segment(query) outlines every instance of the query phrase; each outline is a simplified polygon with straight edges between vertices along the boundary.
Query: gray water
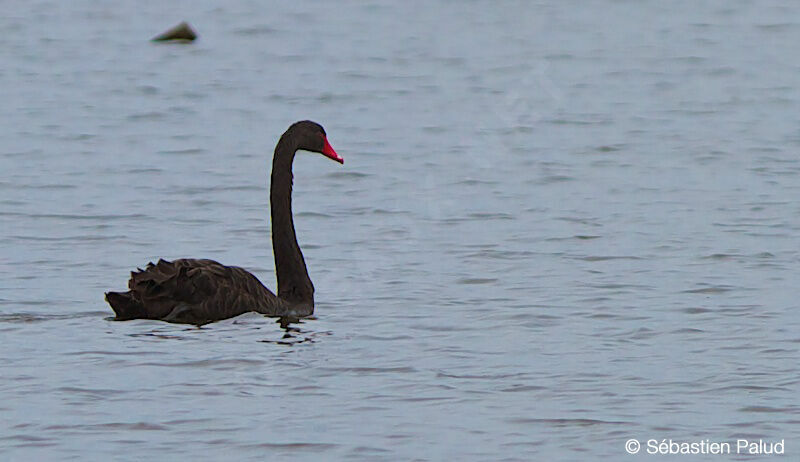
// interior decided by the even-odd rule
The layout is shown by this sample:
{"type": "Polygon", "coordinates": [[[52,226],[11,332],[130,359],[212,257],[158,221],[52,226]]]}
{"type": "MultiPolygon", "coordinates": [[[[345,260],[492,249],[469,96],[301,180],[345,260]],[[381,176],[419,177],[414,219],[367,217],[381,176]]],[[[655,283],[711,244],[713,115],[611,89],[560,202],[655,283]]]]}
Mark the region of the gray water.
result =
{"type": "MultiPolygon", "coordinates": [[[[9,1],[0,20],[0,139],[0,460],[646,460],[645,440],[733,442],[739,439],[783,441],[788,459],[800,453],[798,270],[800,221],[800,9],[795,2],[460,1],[392,2],[84,2],[9,1]],[[204,257],[247,268],[275,288],[266,187],[273,144],[290,123],[300,119],[320,121],[345,162],[343,167],[316,154],[300,153],[295,163],[294,221],[316,291],[316,317],[284,330],[271,319],[252,314],[198,328],[151,321],[113,322],[102,292],[125,288],[129,271],[157,258],[204,257]],[[193,24],[201,38],[191,45],[149,43],[148,39],[183,19],[193,24]],[[632,437],[642,442],[642,453],[630,457],[623,446],[632,437]]],[[[731,456],[660,456],[661,460],[731,460],[731,456]]]]}

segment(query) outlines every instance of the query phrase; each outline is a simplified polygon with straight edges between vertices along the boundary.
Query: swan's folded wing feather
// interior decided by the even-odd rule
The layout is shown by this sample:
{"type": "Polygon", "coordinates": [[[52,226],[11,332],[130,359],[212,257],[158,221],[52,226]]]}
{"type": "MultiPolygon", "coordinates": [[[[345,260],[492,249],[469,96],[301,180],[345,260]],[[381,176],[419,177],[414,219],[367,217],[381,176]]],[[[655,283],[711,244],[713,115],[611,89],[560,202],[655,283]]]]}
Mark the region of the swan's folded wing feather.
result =
{"type": "Polygon", "coordinates": [[[146,317],[153,319],[163,319],[168,321],[201,324],[231,317],[250,311],[266,312],[273,304],[277,310],[279,302],[273,294],[261,284],[255,276],[240,267],[227,267],[213,260],[201,259],[180,259],[173,261],[160,260],[154,264],[150,262],[143,271],[132,272],[129,286],[132,296],[147,312],[146,317]]]}

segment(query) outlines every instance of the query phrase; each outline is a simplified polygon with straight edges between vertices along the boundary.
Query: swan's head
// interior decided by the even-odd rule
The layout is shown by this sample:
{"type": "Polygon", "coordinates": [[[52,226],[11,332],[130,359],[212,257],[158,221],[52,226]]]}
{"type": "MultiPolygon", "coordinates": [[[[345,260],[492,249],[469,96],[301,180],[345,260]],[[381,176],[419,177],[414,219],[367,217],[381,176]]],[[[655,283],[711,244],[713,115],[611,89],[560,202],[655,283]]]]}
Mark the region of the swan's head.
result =
{"type": "Polygon", "coordinates": [[[300,121],[292,125],[289,130],[292,134],[296,142],[297,149],[320,153],[331,159],[343,164],[343,158],[338,155],[328,142],[325,131],[322,126],[317,123],[310,121],[300,121]]]}

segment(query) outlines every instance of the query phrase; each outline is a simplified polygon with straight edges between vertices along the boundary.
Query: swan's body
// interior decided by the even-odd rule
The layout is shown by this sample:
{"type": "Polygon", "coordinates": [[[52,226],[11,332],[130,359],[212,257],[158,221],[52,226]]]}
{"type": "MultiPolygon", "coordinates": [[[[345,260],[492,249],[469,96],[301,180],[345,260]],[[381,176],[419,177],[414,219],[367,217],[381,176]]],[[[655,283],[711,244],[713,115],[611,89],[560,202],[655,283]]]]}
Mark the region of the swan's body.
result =
{"type": "Polygon", "coordinates": [[[201,325],[253,311],[270,316],[284,316],[299,317],[311,315],[314,309],[314,288],[308,275],[304,259],[296,240],[291,208],[292,164],[296,150],[319,152],[343,164],[343,161],[328,144],[324,129],[314,122],[305,121],[293,124],[283,135],[276,146],[273,162],[270,191],[273,247],[278,285],[277,296],[263,285],[254,275],[239,267],[225,266],[215,261],[206,259],[179,259],[171,262],[162,260],[155,264],[149,263],[145,269],[132,272],[127,292],[107,292],[106,299],[116,314],[116,320],[143,319],[157,319],[166,321],[201,325]]]}
{"type": "Polygon", "coordinates": [[[313,299],[303,312],[292,313],[292,307],[269,290],[252,274],[240,267],[225,266],[215,261],[206,259],[180,259],[169,262],[162,259],[155,264],[149,263],[144,270],[131,273],[128,293],[108,292],[105,298],[115,311],[117,321],[141,318],[200,325],[222,319],[231,318],[250,311],[277,316],[306,316],[313,313],[313,299]]]}

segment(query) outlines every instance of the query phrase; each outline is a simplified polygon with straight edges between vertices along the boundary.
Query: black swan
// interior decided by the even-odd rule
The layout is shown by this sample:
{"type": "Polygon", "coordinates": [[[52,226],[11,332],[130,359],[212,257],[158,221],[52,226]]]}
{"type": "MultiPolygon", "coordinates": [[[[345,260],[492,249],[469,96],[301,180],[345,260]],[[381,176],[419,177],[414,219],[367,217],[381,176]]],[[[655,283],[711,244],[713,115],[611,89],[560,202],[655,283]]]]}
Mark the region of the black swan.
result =
{"type": "Polygon", "coordinates": [[[277,279],[277,296],[263,285],[254,275],[239,267],[225,266],[210,259],[180,259],[172,261],[159,260],[157,264],[149,263],[145,269],[132,272],[127,292],[107,292],[104,297],[116,314],[115,320],[152,319],[199,325],[229,318],[252,311],[270,316],[295,318],[314,314],[314,288],[308,274],[304,259],[296,239],[291,206],[291,195],[293,178],[292,165],[297,149],[320,153],[340,163],[344,161],[328,143],[323,127],[312,121],[299,121],[290,126],[277,143],[274,153],[271,177],[270,197],[273,247],[277,279]]]}

